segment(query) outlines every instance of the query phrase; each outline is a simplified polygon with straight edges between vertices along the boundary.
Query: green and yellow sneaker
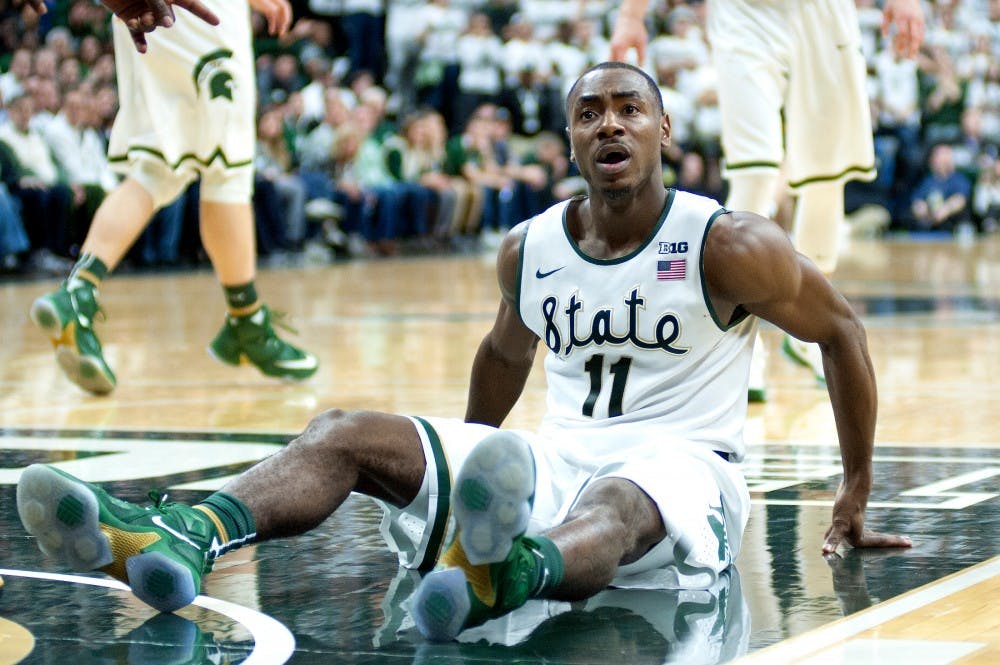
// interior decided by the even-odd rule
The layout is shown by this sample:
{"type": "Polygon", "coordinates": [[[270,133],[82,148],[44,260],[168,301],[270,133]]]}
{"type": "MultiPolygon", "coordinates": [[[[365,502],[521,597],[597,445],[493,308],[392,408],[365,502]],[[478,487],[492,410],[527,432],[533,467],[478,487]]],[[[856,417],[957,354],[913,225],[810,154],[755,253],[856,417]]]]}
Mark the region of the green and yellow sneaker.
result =
{"type": "Polygon", "coordinates": [[[18,513],[26,531],[37,538],[40,549],[78,571],[100,570],[129,585],[139,599],[162,612],[171,612],[190,604],[200,591],[201,577],[212,568],[211,548],[217,532],[209,517],[199,510],[182,504],[164,503],[158,493],[150,492],[154,507],[144,507],[116,499],[97,486],[83,481],[50,466],[35,464],[25,469],[19,481],[16,494],[18,513]]]}
{"type": "Polygon", "coordinates": [[[457,535],[439,561],[439,567],[424,578],[413,597],[411,611],[418,629],[427,638],[441,641],[454,639],[462,630],[503,615],[524,604],[547,581],[539,576],[549,575],[547,567],[539,563],[544,554],[540,540],[524,536],[531,514],[535,483],[535,468],[529,446],[522,438],[510,432],[500,431],[486,438],[473,449],[458,475],[451,497],[452,507],[458,527],[457,535]]]}
{"type": "Polygon", "coordinates": [[[254,365],[265,375],[278,378],[300,380],[310,377],[318,368],[318,362],[315,356],[284,341],[277,336],[272,326],[272,319],[277,326],[295,332],[280,321],[282,315],[263,305],[256,313],[245,317],[234,317],[227,314],[223,327],[209,346],[209,353],[218,360],[233,365],[249,363],[254,365]]]}
{"type": "Polygon", "coordinates": [[[101,345],[93,329],[94,320],[100,310],[94,289],[84,287],[68,291],[64,282],[57,290],[35,299],[30,311],[30,318],[39,328],[48,334],[54,346],[58,364],[71,381],[85,390],[100,395],[110,393],[116,385],[115,376],[103,357],[101,345]]]}

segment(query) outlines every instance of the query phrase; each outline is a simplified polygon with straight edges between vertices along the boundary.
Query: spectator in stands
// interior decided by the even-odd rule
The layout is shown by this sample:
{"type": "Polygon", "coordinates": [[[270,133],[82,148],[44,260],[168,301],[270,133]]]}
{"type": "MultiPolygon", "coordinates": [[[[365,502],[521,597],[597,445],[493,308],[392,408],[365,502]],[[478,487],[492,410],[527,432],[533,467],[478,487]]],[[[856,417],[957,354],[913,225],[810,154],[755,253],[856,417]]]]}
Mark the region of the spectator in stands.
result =
{"type": "Polygon", "coordinates": [[[48,47],[44,47],[34,52],[33,57],[33,61],[32,72],[34,76],[43,79],[58,80],[58,55],[54,49],[48,47]]]}
{"type": "Polygon", "coordinates": [[[353,122],[363,135],[352,165],[352,174],[363,189],[373,196],[375,204],[366,235],[379,255],[390,255],[396,253],[398,240],[404,237],[425,238],[430,232],[429,216],[433,198],[432,191],[416,182],[397,180],[390,170],[387,160],[390,145],[395,144],[394,135],[387,134],[381,109],[378,103],[361,103],[352,113],[353,122]]]}
{"type": "Polygon", "coordinates": [[[0,181],[0,272],[7,273],[18,271],[22,266],[22,262],[30,247],[30,243],[24,228],[20,212],[20,203],[9,191],[4,183],[0,181]]]}
{"type": "Polygon", "coordinates": [[[8,107],[9,121],[0,127],[0,174],[11,193],[20,201],[22,218],[30,221],[26,227],[33,250],[32,262],[38,269],[55,274],[62,274],[73,265],[68,261],[70,220],[74,202],[74,192],[65,181],[43,136],[29,127],[34,111],[34,101],[29,95],[23,94],[10,101],[8,107]]]}
{"type": "Polygon", "coordinates": [[[341,23],[347,42],[347,54],[351,64],[350,75],[363,71],[370,72],[376,84],[382,83],[386,68],[385,47],[385,0],[344,0],[341,23]]]}
{"type": "Polygon", "coordinates": [[[107,146],[95,128],[93,105],[91,99],[80,90],[73,90],[66,94],[62,111],[47,125],[42,133],[55,159],[65,174],[66,182],[74,189],[74,197],[77,202],[72,219],[69,241],[72,255],[83,242],[94,214],[108,192],[115,188],[119,180],[111,168],[106,155],[107,146]]]}
{"type": "Polygon", "coordinates": [[[503,59],[503,45],[499,37],[494,33],[489,19],[485,14],[476,12],[470,16],[468,26],[465,32],[458,40],[454,47],[457,53],[459,67],[457,108],[455,121],[461,127],[479,106],[486,103],[496,103],[502,88],[501,70],[503,59]]]}
{"type": "Polygon", "coordinates": [[[965,89],[968,85],[957,76],[952,58],[943,46],[930,46],[927,50],[927,56],[921,59],[921,97],[923,141],[927,145],[943,142],[956,141],[960,132],[960,119],[964,106],[965,89]]]}
{"type": "Polygon", "coordinates": [[[9,104],[11,100],[25,92],[25,85],[32,71],[32,52],[26,48],[19,48],[13,52],[7,71],[0,75],[0,98],[9,104]]]}
{"type": "Polygon", "coordinates": [[[566,126],[566,122],[562,97],[559,88],[551,84],[552,77],[548,73],[538,70],[529,63],[522,66],[513,85],[505,87],[498,104],[511,112],[514,132],[521,136],[533,136],[543,131],[562,131],[566,126]]]}
{"type": "Polygon", "coordinates": [[[989,158],[984,165],[974,186],[973,205],[973,215],[983,233],[994,233],[1000,230],[1000,158],[989,158]]]}
{"type": "Polygon", "coordinates": [[[541,211],[546,209],[563,198],[556,194],[556,189],[570,174],[571,163],[568,158],[566,144],[559,133],[544,130],[531,141],[532,150],[526,154],[523,160],[522,172],[529,177],[535,193],[535,202],[541,211]]]}
{"type": "Polygon", "coordinates": [[[493,146],[493,115],[497,108],[489,103],[478,108],[468,120],[462,133],[449,139],[446,146],[445,172],[451,177],[466,179],[474,193],[474,206],[476,214],[470,215],[469,222],[464,228],[456,229],[459,238],[474,238],[482,228],[499,229],[499,199],[502,189],[509,186],[510,181],[497,161],[493,146]]]}
{"type": "Polygon", "coordinates": [[[35,111],[31,120],[31,127],[44,135],[50,123],[60,112],[63,106],[63,100],[58,83],[51,79],[43,79],[33,76],[28,79],[26,91],[32,96],[35,103],[35,111]]]}
{"type": "Polygon", "coordinates": [[[432,116],[440,116],[435,110],[427,109],[415,113],[405,118],[402,124],[402,132],[398,142],[391,151],[390,168],[397,180],[418,184],[433,193],[430,228],[433,237],[439,241],[447,241],[450,237],[459,209],[459,192],[443,170],[444,154],[444,144],[435,137],[432,116]]]}
{"type": "Polygon", "coordinates": [[[1000,147],[997,142],[986,137],[983,132],[982,119],[982,113],[979,108],[969,107],[963,111],[961,119],[961,133],[957,140],[952,143],[955,167],[958,172],[966,176],[970,182],[976,182],[986,160],[997,157],[1000,147]]]}
{"type": "Polygon", "coordinates": [[[412,20],[416,21],[415,38],[414,94],[417,105],[432,107],[442,114],[447,126],[456,127],[454,117],[455,112],[454,103],[458,90],[459,64],[455,47],[468,21],[467,12],[452,5],[450,0],[430,0],[420,6],[412,20]]]}
{"type": "MultiPolygon", "coordinates": [[[[298,251],[302,249],[306,236],[305,204],[307,197],[307,187],[297,173],[294,155],[284,130],[283,107],[274,107],[263,112],[258,120],[257,145],[255,163],[258,185],[265,189],[273,190],[274,202],[260,208],[259,213],[267,215],[277,227],[279,249],[298,251]]],[[[266,203],[262,195],[259,203],[266,203]]],[[[255,202],[259,200],[255,191],[255,202]]]]}
{"type": "MultiPolygon", "coordinates": [[[[874,59],[875,79],[875,90],[872,108],[875,113],[875,148],[878,161],[878,173],[875,186],[879,188],[883,196],[891,196],[895,194],[893,186],[896,181],[901,182],[900,191],[910,192],[918,177],[924,160],[924,149],[920,140],[921,126],[921,116],[919,78],[917,62],[911,58],[905,58],[890,48],[885,48],[877,53],[874,59]]],[[[890,205],[885,205],[889,210],[894,208],[890,205]]]]}
{"type": "Polygon", "coordinates": [[[971,185],[967,178],[955,170],[953,151],[950,145],[942,143],[936,145],[931,149],[928,161],[929,172],[921,182],[914,193],[911,208],[913,220],[913,230],[924,231],[953,231],[958,225],[969,221],[969,209],[971,185]]]}
{"type": "Polygon", "coordinates": [[[478,228],[482,207],[482,196],[478,188],[472,185],[465,177],[447,173],[447,160],[448,131],[442,114],[434,110],[426,110],[419,113],[407,137],[410,147],[407,157],[410,163],[406,167],[411,174],[418,173],[420,182],[439,193],[443,201],[453,197],[453,211],[449,218],[445,205],[438,213],[435,234],[439,240],[448,239],[451,244],[461,247],[463,234],[478,228]]]}

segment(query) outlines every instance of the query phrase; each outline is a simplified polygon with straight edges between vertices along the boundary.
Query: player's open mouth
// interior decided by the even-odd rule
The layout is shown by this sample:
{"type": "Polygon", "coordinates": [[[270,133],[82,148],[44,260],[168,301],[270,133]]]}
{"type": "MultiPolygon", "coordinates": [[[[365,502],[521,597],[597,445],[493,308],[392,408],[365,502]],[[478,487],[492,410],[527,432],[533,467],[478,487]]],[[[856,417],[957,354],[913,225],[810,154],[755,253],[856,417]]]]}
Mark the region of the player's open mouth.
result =
{"type": "Polygon", "coordinates": [[[595,155],[595,160],[600,171],[607,174],[619,172],[624,169],[630,160],[630,153],[626,148],[619,144],[609,144],[600,148],[595,155]]]}

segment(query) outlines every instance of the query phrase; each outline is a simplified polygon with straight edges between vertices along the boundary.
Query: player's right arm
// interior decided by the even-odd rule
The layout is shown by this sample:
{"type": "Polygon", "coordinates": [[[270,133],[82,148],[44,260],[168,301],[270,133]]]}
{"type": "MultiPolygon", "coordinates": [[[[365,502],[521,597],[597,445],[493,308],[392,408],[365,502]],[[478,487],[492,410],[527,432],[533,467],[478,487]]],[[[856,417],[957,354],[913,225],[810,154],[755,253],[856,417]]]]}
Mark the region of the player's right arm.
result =
{"type": "Polygon", "coordinates": [[[527,223],[523,223],[511,229],[504,239],[498,252],[497,268],[501,299],[494,324],[479,346],[472,368],[466,416],[465,421],[488,424],[499,427],[521,395],[534,361],[538,338],[522,323],[517,306],[517,284],[522,237],[527,230],[527,223]]]}

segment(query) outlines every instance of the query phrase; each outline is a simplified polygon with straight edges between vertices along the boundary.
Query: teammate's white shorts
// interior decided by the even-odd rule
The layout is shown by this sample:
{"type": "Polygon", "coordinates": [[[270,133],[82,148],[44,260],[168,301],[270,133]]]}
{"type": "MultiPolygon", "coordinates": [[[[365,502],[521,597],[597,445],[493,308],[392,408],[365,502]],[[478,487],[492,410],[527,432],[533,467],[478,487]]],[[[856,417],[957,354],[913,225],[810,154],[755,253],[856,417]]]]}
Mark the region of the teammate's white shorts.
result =
{"type": "MultiPolygon", "coordinates": [[[[650,430],[649,437],[636,436],[634,429],[623,443],[619,458],[582,462],[579,453],[587,434],[574,432],[564,440],[525,431],[517,431],[530,445],[536,465],[536,490],[528,533],[537,533],[562,522],[588,485],[602,478],[624,478],[636,484],[658,505],[668,536],[638,561],[621,566],[612,586],[627,588],[703,588],[712,585],[720,573],[736,559],[749,513],[749,495],[743,475],[736,466],[703,445],[686,442],[650,430]]],[[[474,446],[496,429],[489,426],[465,423],[457,419],[412,418],[422,442],[427,465],[424,481],[416,498],[402,510],[380,502],[384,510],[382,533],[391,550],[396,551],[403,566],[429,571],[455,530],[450,508],[451,483],[474,446]]],[[[600,435],[613,436],[613,430],[604,430],[600,435]]]]}
{"type": "Polygon", "coordinates": [[[137,53],[123,21],[113,18],[116,67],[121,104],[109,138],[109,161],[118,172],[136,178],[150,192],[157,207],[166,204],[194,178],[202,176],[202,199],[226,203],[249,202],[252,192],[255,137],[256,83],[247,3],[222,0],[205,0],[205,4],[221,18],[221,27],[213,27],[185,12],[177,12],[175,25],[169,30],[149,34],[146,54],[137,53]]]}
{"type": "Polygon", "coordinates": [[[876,176],[865,61],[861,48],[860,28],[853,0],[709,0],[707,28],[718,78],[719,101],[722,118],[721,137],[725,159],[724,174],[729,177],[739,172],[777,170],[783,162],[789,186],[797,188],[816,182],[832,182],[856,179],[871,180],[876,176]]]}

